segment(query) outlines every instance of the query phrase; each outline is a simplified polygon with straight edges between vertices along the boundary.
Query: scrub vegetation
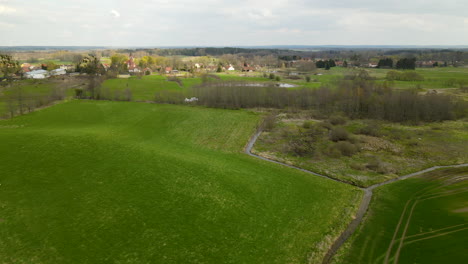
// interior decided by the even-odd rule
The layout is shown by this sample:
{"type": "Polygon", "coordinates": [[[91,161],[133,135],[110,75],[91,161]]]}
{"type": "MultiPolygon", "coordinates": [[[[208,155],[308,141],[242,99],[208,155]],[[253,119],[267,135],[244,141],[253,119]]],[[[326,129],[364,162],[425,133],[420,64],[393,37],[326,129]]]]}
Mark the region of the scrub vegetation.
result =
{"type": "Polygon", "coordinates": [[[404,124],[372,120],[351,120],[343,116],[337,115],[319,120],[313,117],[313,113],[304,111],[279,115],[269,130],[262,133],[254,149],[255,153],[317,172],[361,186],[367,186],[437,165],[459,164],[468,162],[468,124],[463,121],[449,121],[433,123],[422,123],[418,125],[404,124]]]}

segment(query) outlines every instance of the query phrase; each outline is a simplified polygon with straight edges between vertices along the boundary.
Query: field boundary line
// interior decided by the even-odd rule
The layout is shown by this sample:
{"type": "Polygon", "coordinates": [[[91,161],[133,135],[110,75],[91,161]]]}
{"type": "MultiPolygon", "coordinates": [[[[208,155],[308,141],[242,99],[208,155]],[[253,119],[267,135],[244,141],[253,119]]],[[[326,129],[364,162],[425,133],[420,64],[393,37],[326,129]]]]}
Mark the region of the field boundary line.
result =
{"type": "Polygon", "coordinates": [[[409,239],[414,238],[420,236],[425,236],[423,235],[431,234],[437,232],[444,231],[448,229],[451,229],[457,227],[468,225],[468,223],[463,223],[465,224],[462,224],[446,227],[431,231],[426,232],[413,235],[409,236],[406,236],[406,239],[409,239]]]}
{"type": "Polygon", "coordinates": [[[468,229],[468,227],[463,227],[465,228],[462,228],[450,231],[443,233],[437,234],[427,237],[425,237],[409,241],[403,244],[406,245],[421,241],[438,237],[447,235],[453,233],[459,232],[468,229]]]}
{"type": "Polygon", "coordinates": [[[440,169],[449,168],[453,168],[468,167],[468,163],[453,165],[445,165],[435,166],[396,178],[366,187],[362,187],[349,182],[324,175],[308,170],[291,165],[278,161],[263,157],[259,155],[252,153],[252,150],[262,131],[260,127],[250,139],[244,151],[249,156],[269,162],[277,164],[304,172],[313,175],[352,186],[364,191],[364,195],[362,199],[355,218],[349,223],[347,227],[333,243],[326,254],[323,259],[322,264],[328,264],[339,249],[355,231],[360,224],[369,207],[373,194],[372,190],[381,186],[424,174],[425,173],[440,169]]]}

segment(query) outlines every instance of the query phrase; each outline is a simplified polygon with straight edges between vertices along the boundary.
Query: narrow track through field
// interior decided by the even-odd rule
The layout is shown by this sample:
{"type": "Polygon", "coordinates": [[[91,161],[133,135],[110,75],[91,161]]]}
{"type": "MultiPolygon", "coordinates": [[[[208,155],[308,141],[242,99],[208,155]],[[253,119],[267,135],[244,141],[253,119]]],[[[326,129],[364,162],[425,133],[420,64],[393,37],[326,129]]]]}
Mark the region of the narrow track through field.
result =
{"type": "MultiPolygon", "coordinates": [[[[252,149],[263,130],[259,129],[251,138],[245,149],[245,153],[253,157],[295,169],[317,176],[345,184],[351,185],[364,191],[364,195],[354,219],[349,223],[347,227],[333,243],[326,254],[323,259],[322,264],[328,264],[339,249],[354,232],[361,222],[368,209],[373,194],[373,190],[378,187],[406,179],[426,173],[439,169],[446,168],[451,168],[468,167],[468,163],[456,165],[440,166],[436,166],[429,168],[393,179],[364,188],[348,182],[310,171],[294,166],[260,156],[252,153],[252,149]]],[[[391,249],[396,241],[396,237],[401,224],[405,219],[405,213],[408,207],[411,204],[409,200],[405,206],[405,207],[399,222],[395,231],[395,233],[387,252],[387,256],[385,258],[385,263],[389,262],[391,249]]],[[[418,201],[416,201],[411,207],[410,216],[418,201]]],[[[400,240],[399,250],[401,250],[404,238],[398,240],[400,240]]],[[[409,223],[409,218],[408,221],[406,227],[407,230],[409,223]]],[[[395,258],[396,262],[399,258],[395,258]]]]}

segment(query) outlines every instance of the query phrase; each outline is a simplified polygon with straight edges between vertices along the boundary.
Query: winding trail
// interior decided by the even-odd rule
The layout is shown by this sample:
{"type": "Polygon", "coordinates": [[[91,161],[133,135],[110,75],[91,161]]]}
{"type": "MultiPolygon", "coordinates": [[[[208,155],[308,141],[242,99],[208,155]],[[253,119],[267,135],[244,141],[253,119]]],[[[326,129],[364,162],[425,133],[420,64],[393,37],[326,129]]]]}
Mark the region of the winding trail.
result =
{"type": "Polygon", "coordinates": [[[252,153],[251,151],[255,143],[263,131],[259,129],[251,138],[245,149],[245,153],[253,157],[302,171],[313,175],[353,186],[362,190],[364,193],[361,203],[355,217],[337,239],[333,243],[326,254],[323,259],[322,264],[328,264],[339,249],[354,232],[361,222],[364,216],[367,211],[375,188],[395,182],[416,176],[442,168],[449,168],[468,167],[468,163],[456,165],[440,166],[436,166],[413,173],[406,175],[367,187],[362,187],[345,181],[320,174],[304,169],[260,156],[252,153]]]}

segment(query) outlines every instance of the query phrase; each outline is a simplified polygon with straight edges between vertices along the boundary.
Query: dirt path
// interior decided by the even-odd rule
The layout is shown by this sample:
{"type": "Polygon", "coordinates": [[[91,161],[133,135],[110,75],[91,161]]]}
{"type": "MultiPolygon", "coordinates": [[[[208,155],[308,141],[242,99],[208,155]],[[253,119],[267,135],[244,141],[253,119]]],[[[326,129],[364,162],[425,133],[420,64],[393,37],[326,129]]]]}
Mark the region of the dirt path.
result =
{"type": "Polygon", "coordinates": [[[443,168],[450,168],[467,167],[468,163],[458,165],[440,166],[435,166],[430,168],[406,175],[380,183],[364,188],[358,186],[344,181],[297,167],[273,160],[254,154],[251,151],[255,143],[263,131],[260,130],[251,138],[245,150],[245,153],[253,157],[295,169],[317,176],[359,188],[365,192],[355,218],[351,221],[347,227],[335,241],[331,246],[323,259],[322,264],[328,264],[339,249],[354,232],[358,227],[367,211],[375,188],[412,177],[443,168]]]}

